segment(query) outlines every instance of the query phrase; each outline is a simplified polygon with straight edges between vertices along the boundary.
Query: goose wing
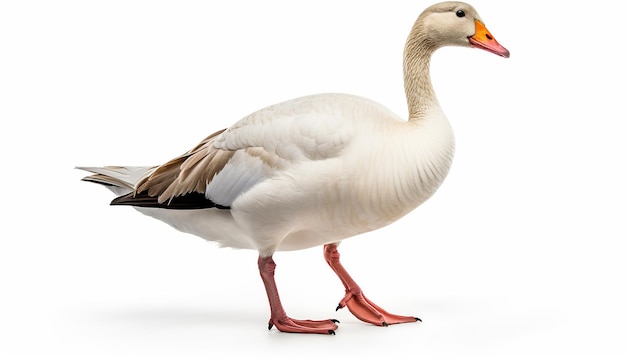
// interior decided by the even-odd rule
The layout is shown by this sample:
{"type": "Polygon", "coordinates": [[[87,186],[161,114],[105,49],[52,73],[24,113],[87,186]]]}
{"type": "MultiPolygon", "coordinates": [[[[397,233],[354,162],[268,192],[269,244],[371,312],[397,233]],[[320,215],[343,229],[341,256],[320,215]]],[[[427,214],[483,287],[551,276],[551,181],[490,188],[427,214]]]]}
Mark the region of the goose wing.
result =
{"type": "Polygon", "coordinates": [[[112,205],[128,205],[174,209],[194,209],[214,207],[228,210],[236,198],[264,180],[289,172],[290,167],[309,161],[317,161],[337,157],[352,138],[350,111],[337,105],[338,95],[320,95],[300,98],[265,108],[242,119],[229,128],[213,133],[188,152],[158,167],[148,176],[139,182],[134,192],[114,199],[112,205]]]}

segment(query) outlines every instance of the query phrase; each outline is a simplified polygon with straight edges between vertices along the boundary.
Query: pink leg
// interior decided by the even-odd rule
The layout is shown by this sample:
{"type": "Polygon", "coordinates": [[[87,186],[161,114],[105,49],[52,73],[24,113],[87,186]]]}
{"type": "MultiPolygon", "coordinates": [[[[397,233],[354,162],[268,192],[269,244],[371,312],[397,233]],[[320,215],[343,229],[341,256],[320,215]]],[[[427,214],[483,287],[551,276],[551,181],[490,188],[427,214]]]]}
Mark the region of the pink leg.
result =
{"type": "Polygon", "coordinates": [[[391,314],[381,308],[369,300],[362,292],[360,288],[347,272],[340,262],[340,255],[335,244],[329,244],[324,246],[324,256],[327,262],[343,283],[346,290],[346,294],[339,304],[337,310],[347,306],[350,312],[359,319],[365,322],[380,326],[385,326],[393,324],[421,321],[419,318],[408,316],[402,316],[391,314]]]}
{"type": "Polygon", "coordinates": [[[274,274],[276,265],[271,256],[267,257],[259,257],[258,264],[261,276],[266,289],[271,311],[271,316],[268,328],[271,329],[274,325],[279,330],[283,332],[298,333],[309,333],[330,334],[334,335],[337,328],[338,320],[324,320],[320,321],[306,320],[298,320],[288,317],[281,303],[276,284],[274,278],[274,274]]]}

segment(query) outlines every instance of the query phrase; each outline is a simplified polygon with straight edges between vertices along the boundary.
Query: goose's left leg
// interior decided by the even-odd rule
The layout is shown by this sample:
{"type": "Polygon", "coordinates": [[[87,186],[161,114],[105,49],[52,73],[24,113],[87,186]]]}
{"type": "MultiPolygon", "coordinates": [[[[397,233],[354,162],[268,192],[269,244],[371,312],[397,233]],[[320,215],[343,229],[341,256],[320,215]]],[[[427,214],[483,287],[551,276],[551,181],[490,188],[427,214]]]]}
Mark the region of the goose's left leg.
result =
{"type": "Polygon", "coordinates": [[[343,283],[346,290],[346,294],[339,304],[337,310],[347,306],[350,312],[359,319],[365,322],[380,326],[386,326],[392,324],[405,323],[421,321],[419,318],[408,316],[402,316],[389,313],[372,302],[363,294],[360,288],[347,272],[340,262],[340,255],[335,244],[328,244],[324,246],[324,256],[327,262],[343,283]]]}

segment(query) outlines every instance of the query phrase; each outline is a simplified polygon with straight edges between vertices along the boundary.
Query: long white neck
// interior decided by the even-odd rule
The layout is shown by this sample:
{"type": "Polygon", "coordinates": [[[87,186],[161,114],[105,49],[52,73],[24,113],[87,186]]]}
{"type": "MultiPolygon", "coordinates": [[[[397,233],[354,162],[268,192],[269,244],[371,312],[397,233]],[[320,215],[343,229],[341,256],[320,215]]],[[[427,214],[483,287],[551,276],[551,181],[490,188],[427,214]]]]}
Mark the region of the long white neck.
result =
{"type": "Polygon", "coordinates": [[[419,18],[409,35],[405,46],[404,55],[404,80],[406,97],[409,111],[409,122],[416,122],[425,117],[433,107],[440,107],[431,82],[430,73],[430,60],[434,51],[438,48],[424,35],[423,24],[419,18]]]}

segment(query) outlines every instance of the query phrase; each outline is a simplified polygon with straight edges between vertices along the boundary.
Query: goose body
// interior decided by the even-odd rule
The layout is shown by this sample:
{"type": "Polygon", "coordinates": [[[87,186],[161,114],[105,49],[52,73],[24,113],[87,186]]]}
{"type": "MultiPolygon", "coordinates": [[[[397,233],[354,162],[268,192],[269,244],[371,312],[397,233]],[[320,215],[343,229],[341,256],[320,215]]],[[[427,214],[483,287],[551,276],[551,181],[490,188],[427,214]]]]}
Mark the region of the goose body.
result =
{"type": "Polygon", "coordinates": [[[378,325],[416,321],[413,317],[391,315],[367,299],[340,264],[337,243],[344,239],[391,224],[414,209],[433,195],[448,173],[454,152],[454,136],[450,125],[439,105],[430,82],[429,63],[432,53],[439,47],[453,45],[478,47],[508,58],[508,51],[495,41],[471,6],[456,1],[432,5],[419,17],[410,34],[405,48],[404,67],[409,119],[403,119],[375,101],[347,94],[322,94],[303,97],[270,106],[249,115],[228,128],[212,134],[188,152],[160,166],[146,167],[81,167],[93,173],[84,180],[106,185],[119,196],[111,204],[133,206],[140,212],[165,222],[177,229],[229,247],[259,251],[259,269],[270,300],[271,314],[270,325],[286,332],[333,333],[337,326],[333,320],[305,321],[291,319],[284,313],[273,278],[274,264],[272,254],[279,250],[295,250],[323,245],[326,260],[347,288],[339,308],[346,306],[360,319],[378,325]]]}
{"type": "MultiPolygon", "coordinates": [[[[255,112],[206,143],[197,155],[204,156],[210,151],[222,151],[231,157],[204,188],[205,196],[197,198],[194,205],[203,205],[205,200],[230,209],[208,208],[185,210],[135,206],[141,213],[158,218],[178,229],[230,247],[258,250],[266,254],[278,250],[297,250],[334,242],[390,224],[409,212],[431,196],[443,180],[451,163],[454,147],[454,141],[450,125],[439,109],[418,124],[403,121],[382,105],[361,97],[342,94],[322,94],[295,99],[255,112]],[[265,239],[258,238],[261,232],[265,233],[265,239]]],[[[119,172],[132,172],[125,193],[116,186],[110,186],[118,195],[131,193],[140,179],[150,178],[157,167],[128,169],[118,168],[119,172]]],[[[184,185],[186,172],[181,172],[175,185],[184,185]]],[[[207,168],[193,168],[188,175],[205,172],[207,168]]],[[[114,176],[113,167],[99,173],[114,176]]],[[[133,194],[125,199],[132,204],[133,194]]],[[[171,198],[164,197],[163,205],[171,198]]],[[[96,173],[100,168],[89,168],[96,173]]],[[[117,199],[116,204],[127,203],[117,199]]]]}

